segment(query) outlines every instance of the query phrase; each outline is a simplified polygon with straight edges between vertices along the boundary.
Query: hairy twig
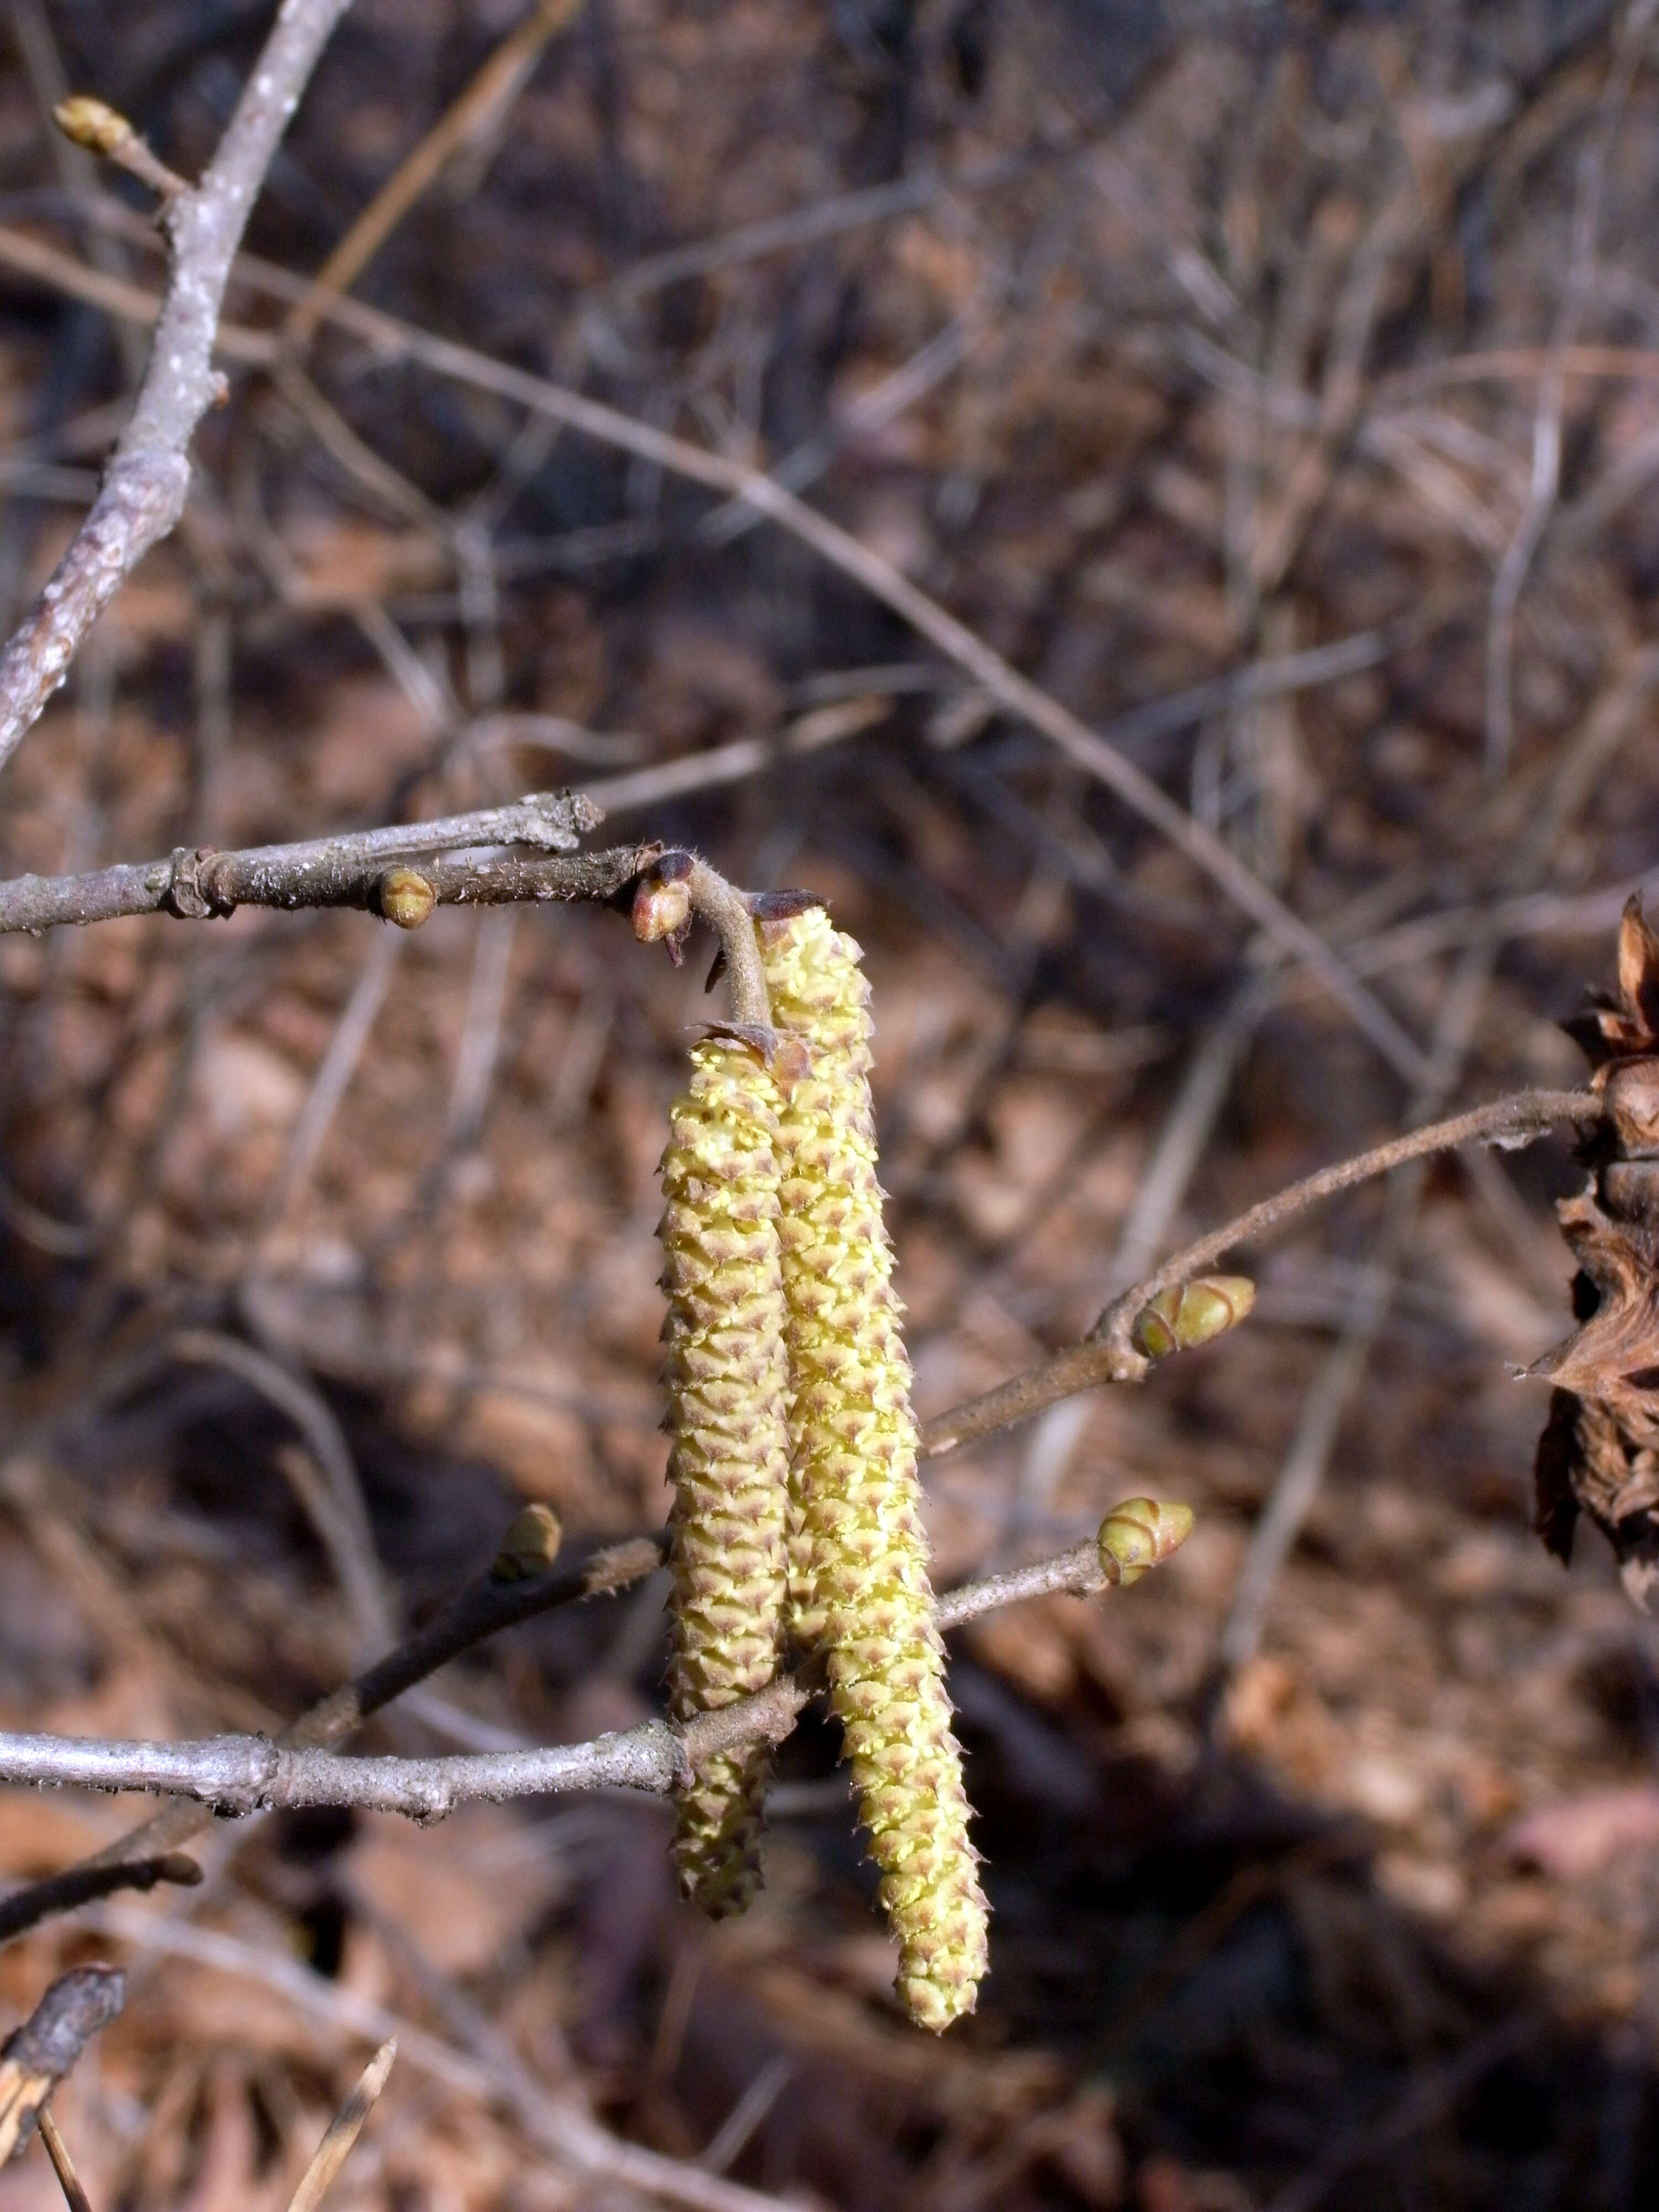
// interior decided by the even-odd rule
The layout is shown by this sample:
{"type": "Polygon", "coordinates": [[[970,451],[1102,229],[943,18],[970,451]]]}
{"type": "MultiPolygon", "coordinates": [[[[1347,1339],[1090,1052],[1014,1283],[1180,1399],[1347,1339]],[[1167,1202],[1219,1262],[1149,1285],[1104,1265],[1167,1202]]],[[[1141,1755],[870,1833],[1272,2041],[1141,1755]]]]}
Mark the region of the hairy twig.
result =
{"type": "MultiPolygon", "coordinates": [[[[431,1759],[343,1757],[293,1729],[285,1741],[236,1735],[179,1744],[103,1741],[18,1733],[0,1735],[0,1779],[39,1784],[143,1790],[192,1799],[223,1815],[320,1804],[397,1811],[422,1820],[442,1817],[461,1802],[616,1788],[671,1795],[708,1759],[744,1744],[780,1740],[788,1733],[815,1686],[805,1668],[740,1701],[697,1717],[682,1727],[659,1718],[581,1744],[431,1759]]],[[[1091,1539],[1048,1560],[970,1584],[939,1599],[940,1627],[951,1628],[1022,1598],[1059,1591],[1086,1595],[1132,1577],[1097,1539],[1091,1539]]]]}
{"type": "Polygon", "coordinates": [[[1507,1147],[1530,1143],[1562,1121],[1594,1120],[1603,1111],[1601,1100],[1591,1092],[1522,1091],[1395,1139],[1294,1183],[1185,1248],[1112,1301],[1101,1316],[1089,1338],[1038,1366],[928,1422],[923,1431],[923,1451],[934,1456],[1020,1421],[1079,1391],[1109,1383],[1139,1382],[1150,1364],[1132,1341],[1135,1317],[1158,1293],[1197,1274],[1231,1250],[1261,1238],[1323,1199],[1389,1172],[1406,1162],[1475,1141],[1507,1147]]]}
{"type": "Polygon", "coordinates": [[[0,764],[3,763],[64,679],[82,639],[143,555],[173,527],[184,508],[191,472],[185,450],[198,422],[223,387],[211,367],[214,342],[227,283],[255,198],[312,70],[349,0],[285,0],[212,162],[198,185],[167,199],[164,218],[171,248],[171,267],[147,369],[131,417],[91,509],[44,591],[0,658],[0,764]]]}

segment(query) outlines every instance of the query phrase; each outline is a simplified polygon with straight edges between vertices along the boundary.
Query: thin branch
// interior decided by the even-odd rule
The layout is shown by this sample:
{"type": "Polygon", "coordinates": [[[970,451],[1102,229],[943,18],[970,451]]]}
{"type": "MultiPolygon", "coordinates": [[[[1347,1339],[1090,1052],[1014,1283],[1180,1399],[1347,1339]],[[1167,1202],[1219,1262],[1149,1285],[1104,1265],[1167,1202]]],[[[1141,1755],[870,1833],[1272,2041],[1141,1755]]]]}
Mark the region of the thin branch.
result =
{"type": "MultiPolygon", "coordinates": [[[[532,793],[513,804],[436,820],[227,853],[178,848],[167,858],[57,878],[27,875],[0,884],[0,934],[163,912],[181,919],[221,918],[245,903],[289,909],[342,905],[381,911],[384,878],[398,860],[489,847],[529,845],[547,854],[574,854],[580,834],[598,826],[599,811],[584,798],[567,793],[532,793]]],[[[487,871],[465,863],[434,861],[417,872],[432,890],[434,903],[501,903],[515,899],[608,897],[640,870],[653,847],[586,855],[571,860],[497,863],[487,871]]]]}
{"type": "Polygon", "coordinates": [[[91,2212],[90,2203],[77,2174],[71,2156],[48,2107],[41,2110],[38,2116],[38,2129],[70,2212],[91,2212]]]}
{"type": "Polygon", "coordinates": [[[1520,601],[1559,494],[1563,448],[1563,420],[1569,359],[1593,290],[1607,170],[1656,10],[1656,0],[1632,0],[1620,30],[1613,65],[1597,106],[1595,126],[1580,157],[1564,293],[1535,401],[1528,495],[1495,574],[1489,603],[1486,643],[1485,769],[1489,779],[1498,780],[1507,766],[1514,741],[1513,690],[1516,621],[1520,601]]]}
{"type": "Polygon", "coordinates": [[[211,366],[215,337],[232,264],[267,170],[313,69],[349,0],[284,0],[212,162],[198,185],[168,200],[163,217],[171,246],[171,265],[145,376],[96,501],[38,600],[0,657],[0,765],[3,763],[62,683],[85,635],[143,555],[173,527],[184,508],[191,474],[185,449],[201,418],[224,388],[211,366]]]}
{"type": "Polygon", "coordinates": [[[1144,1380],[1150,1363],[1131,1340],[1135,1317],[1159,1292],[1192,1279],[1231,1250],[1260,1239],[1329,1196],[1388,1173],[1407,1162],[1476,1140],[1508,1149],[1532,1143],[1559,1122],[1594,1121],[1604,1110],[1599,1096],[1590,1092],[1522,1091],[1400,1137],[1295,1182],[1185,1248],[1111,1302],[1087,1340],[1018,1376],[932,1419],[923,1429],[923,1449],[930,1456],[947,1452],[1030,1417],[1060,1400],[1092,1387],[1144,1380]]]}
{"type": "Polygon", "coordinates": [[[165,1349],[180,1362],[213,1365],[232,1374],[276,1408],[299,1431],[309,1450],[283,1463],[283,1470],[328,1557],[352,1615],[359,1646],[356,1657],[382,1650],[393,1638],[398,1624],[378,1561],[358,1471],[341,1425],[313,1383],[269,1354],[223,1331],[187,1328],[173,1333],[165,1349]]]}
{"type": "MultiPolygon", "coordinates": [[[[423,1821],[442,1817],[461,1802],[616,1788],[670,1796],[713,1757],[743,1745],[786,1736],[814,1689],[809,1670],[780,1678],[758,1693],[678,1726],[660,1718],[581,1744],[428,1759],[345,1756],[312,1744],[242,1735],[172,1744],[93,1741],[20,1733],[0,1735],[0,1780],[40,1785],[143,1790],[192,1799],[226,1816],[305,1806],[349,1806],[398,1812],[423,1821]]],[[[1054,1592],[1088,1595],[1130,1578],[1095,1538],[1048,1560],[966,1586],[940,1599],[939,1625],[951,1628],[1019,1599],[1054,1592]]]]}
{"type": "Polygon", "coordinates": [[[123,1891],[146,1893],[161,1885],[198,1887],[204,1878],[200,1865],[183,1851],[169,1850],[153,1856],[136,1858],[115,1865],[76,1865],[0,1901],[0,1942],[7,1938],[5,1918],[14,1903],[28,1899],[33,1916],[28,1924],[82,1907],[123,1891]]]}
{"type": "Polygon", "coordinates": [[[397,2037],[386,2039],[331,2123],[291,2200],[288,2212],[314,2212],[357,2139],[371,2110],[383,2090],[398,2052],[397,2037]]]}
{"type": "MultiPolygon", "coordinates": [[[[0,224],[0,264],[141,330],[155,325],[162,306],[161,295],[96,267],[31,234],[0,224]]],[[[239,325],[222,324],[216,335],[214,350],[220,358],[244,366],[272,366],[278,357],[277,341],[272,334],[239,325]]],[[[100,198],[90,210],[106,231],[109,203],[100,198]]]]}
{"type": "MultiPolygon", "coordinates": [[[[1300,963],[1333,996],[1392,1067],[1408,1082],[1421,1082],[1428,1064],[1419,1045],[1312,927],[1285,904],[1216,834],[1197,821],[1145,772],[908,579],[896,566],[759,470],[702,448],[583,394],[348,298],[329,298],[325,319],[368,342],[382,358],[416,360],[435,373],[499,396],[749,507],[811,548],[826,562],[890,608],[978,684],[1002,710],[1036,728],[1181,851],[1285,954],[1300,963]]],[[[301,301],[310,295],[305,281],[252,256],[243,256],[236,272],[279,297],[301,301]]]]}
{"type": "Polygon", "coordinates": [[[271,1990],[317,2021],[378,2043],[396,2036],[401,2063],[445,2088],[507,2110],[536,2147],[584,2179],[687,2208],[687,2212],[786,2212],[780,2201],[611,2133],[571,2094],[548,2088],[510,2053],[476,2054],[407,2021],[341,1981],[326,1979],[276,1946],[258,1947],[219,1931],[114,1908],[101,1908],[98,1929],[154,1955],[171,1957],[271,1990]]]}
{"type": "Polygon", "coordinates": [[[309,343],[330,297],[347,293],[393,231],[459,152],[498,129],[528,81],[546,44],[574,15],[580,0],[539,0],[539,5],[504,39],[453,102],[399,165],[329,254],[315,278],[313,291],[290,314],[283,334],[285,342],[299,350],[309,343]]]}
{"type": "MultiPolygon", "coordinates": [[[[487,1575],[463,1589],[428,1623],[373,1666],[309,1709],[283,1735],[284,1746],[329,1747],[343,1741],[369,1717],[452,1660],[504,1630],[562,1605],[618,1591],[656,1569],[663,1555],[659,1540],[634,1539],[600,1550],[582,1564],[517,1582],[487,1575]]],[[[45,1920],[121,1887],[149,1888],[158,1880],[188,1881],[177,1869],[176,1850],[210,1824],[211,1814],[198,1805],[182,1802],[168,1808],[80,1864],[0,1900],[0,1945],[20,1936],[45,1920]],[[173,1871],[157,1872],[158,1857],[164,1857],[173,1871]]]]}

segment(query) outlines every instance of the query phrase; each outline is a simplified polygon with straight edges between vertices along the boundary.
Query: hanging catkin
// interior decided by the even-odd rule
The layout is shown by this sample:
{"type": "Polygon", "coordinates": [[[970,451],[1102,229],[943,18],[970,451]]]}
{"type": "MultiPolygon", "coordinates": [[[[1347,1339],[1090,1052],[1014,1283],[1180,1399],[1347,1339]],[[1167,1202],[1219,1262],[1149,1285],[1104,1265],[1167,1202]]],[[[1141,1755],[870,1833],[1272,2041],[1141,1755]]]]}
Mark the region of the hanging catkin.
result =
{"type": "Polygon", "coordinates": [[[973,2007],[986,1964],[987,1909],[979,1885],[927,1568],[916,1469],[918,1440],[879,1188],[868,1079],[871,1027],[859,947],[816,908],[762,929],[774,1022],[810,1048],[811,1072],[789,1086],[779,1111],[781,1232],[791,1367],[791,1597],[793,1625],[799,1641],[823,1645],[831,1692],[890,1924],[901,1947],[896,1991],[913,2019],[936,2032],[973,2007]]]}
{"type": "MultiPolygon", "coordinates": [[[[682,1722],[761,1688],[773,1677],[779,1655],[787,1583],[785,1544],[787,1507],[787,1352],[778,1231],[777,1090],[758,1056],[744,1043],[714,1035],[692,1049],[690,1084],[672,1109],[672,1135],[662,1164],[665,1365],[674,1494],[670,1560],[674,1585],[671,1705],[682,1722]]],[[[678,1802],[676,1853],[683,1893],[716,1918],[743,1911],[758,1887],[761,1806],[772,1754],[763,1744],[719,1755],[701,1770],[678,1802]]]]}

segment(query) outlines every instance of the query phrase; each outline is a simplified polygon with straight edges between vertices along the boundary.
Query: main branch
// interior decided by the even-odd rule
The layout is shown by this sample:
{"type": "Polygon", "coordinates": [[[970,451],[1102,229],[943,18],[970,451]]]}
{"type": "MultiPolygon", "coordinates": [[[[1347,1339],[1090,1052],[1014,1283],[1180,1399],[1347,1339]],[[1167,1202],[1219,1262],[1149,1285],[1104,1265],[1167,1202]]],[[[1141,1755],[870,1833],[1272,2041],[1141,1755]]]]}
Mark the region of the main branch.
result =
{"type": "MultiPolygon", "coordinates": [[[[750,1698],[678,1726],[659,1718],[583,1744],[428,1759],[344,1756],[311,1741],[232,1735],[177,1744],[103,1741],[27,1734],[0,1734],[0,1782],[143,1790],[188,1798],[224,1814],[322,1805],[395,1811],[424,1820],[441,1817],[462,1802],[617,1788],[668,1796],[711,1758],[739,1745],[787,1736],[814,1687],[805,1670],[780,1679],[750,1698]]],[[[1133,1578],[1141,1569],[1121,1566],[1109,1547],[1103,1534],[1038,1565],[965,1586],[939,1600],[939,1623],[951,1628],[1023,1598],[1060,1590],[1084,1595],[1133,1578]]]]}

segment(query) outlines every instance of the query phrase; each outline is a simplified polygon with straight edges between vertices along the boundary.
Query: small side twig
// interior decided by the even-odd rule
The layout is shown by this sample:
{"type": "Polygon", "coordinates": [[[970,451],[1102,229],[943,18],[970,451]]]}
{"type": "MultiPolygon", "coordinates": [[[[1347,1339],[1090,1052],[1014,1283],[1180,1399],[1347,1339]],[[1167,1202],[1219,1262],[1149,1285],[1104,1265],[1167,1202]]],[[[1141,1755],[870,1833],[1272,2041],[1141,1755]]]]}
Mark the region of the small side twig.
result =
{"type": "Polygon", "coordinates": [[[89,2040],[118,2014],[125,2002],[125,1978],[119,1971],[100,1966],[72,1969],[52,1984],[30,2018],[0,2045],[0,2167],[28,2141],[47,2099],[79,2060],[89,2040]]]}
{"type": "Polygon", "coordinates": [[[70,2212],[91,2212],[91,2205],[74,2166],[73,2160],[48,2108],[42,2108],[38,2116],[37,2127],[70,2212]]]}
{"type": "Polygon", "coordinates": [[[152,1856],[137,1857],[118,1864],[75,1866],[0,1900],[0,1942],[6,1939],[5,1918],[14,1902],[27,1898],[33,1913],[29,1924],[75,1910],[123,1891],[146,1893],[162,1884],[183,1887],[198,1887],[204,1879],[202,1868],[184,1851],[170,1850],[152,1856]]]}
{"type": "Polygon", "coordinates": [[[1135,1318],[1160,1292],[1191,1279],[1228,1253],[1267,1236],[1322,1200],[1386,1174],[1409,1161],[1475,1141],[1506,1148],[1530,1144],[1561,1121],[1591,1121],[1603,1112],[1602,1100],[1592,1092],[1521,1091],[1404,1135],[1304,1178],[1188,1246],[1114,1299],[1102,1314],[1089,1338],[1004,1384],[936,1417],[923,1427],[923,1451],[928,1456],[943,1454],[1030,1417],[1062,1399],[1104,1384],[1140,1382],[1152,1364],[1132,1341],[1135,1318]]]}
{"type": "Polygon", "coordinates": [[[313,2212],[357,2140],[368,2115],[384,2088],[397,2055],[398,2043],[394,2035],[381,2045],[329,2126],[291,2200],[288,2212],[313,2212]]]}

